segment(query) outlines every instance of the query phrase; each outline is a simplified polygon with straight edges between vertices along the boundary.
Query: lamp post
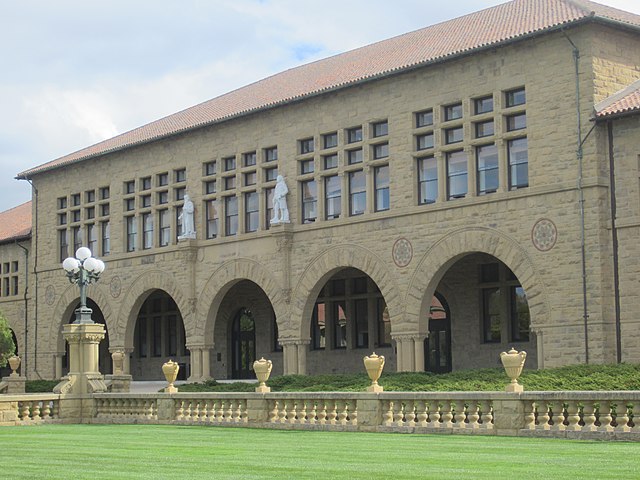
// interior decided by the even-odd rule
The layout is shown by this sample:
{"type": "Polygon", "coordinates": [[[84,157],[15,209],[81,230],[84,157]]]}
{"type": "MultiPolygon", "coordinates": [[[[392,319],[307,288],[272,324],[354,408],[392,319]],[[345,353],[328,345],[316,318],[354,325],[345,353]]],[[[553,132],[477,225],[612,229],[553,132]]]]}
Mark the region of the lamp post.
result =
{"type": "Polygon", "coordinates": [[[93,257],[91,251],[85,247],[80,247],[75,253],[75,257],[68,257],[63,261],[62,266],[65,271],[70,283],[78,285],[80,289],[80,307],[75,311],[76,315],[75,324],[91,324],[96,323],[91,319],[92,310],[86,306],[87,290],[87,286],[93,282],[97,282],[105,267],[105,263],[98,259],[93,257]]]}

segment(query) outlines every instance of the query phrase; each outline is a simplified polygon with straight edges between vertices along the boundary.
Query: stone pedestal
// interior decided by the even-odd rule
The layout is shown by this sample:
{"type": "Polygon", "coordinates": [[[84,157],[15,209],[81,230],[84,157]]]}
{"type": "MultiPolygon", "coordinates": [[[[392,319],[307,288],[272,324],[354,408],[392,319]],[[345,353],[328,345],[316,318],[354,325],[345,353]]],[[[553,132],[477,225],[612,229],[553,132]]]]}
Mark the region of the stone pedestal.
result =
{"type": "Polygon", "coordinates": [[[2,378],[2,380],[0,383],[0,392],[8,394],[21,394],[25,393],[26,377],[11,374],[10,376],[2,378]]]}
{"type": "Polygon", "coordinates": [[[63,326],[63,335],[69,346],[69,356],[70,368],[69,373],[54,389],[54,393],[81,395],[108,391],[103,376],[99,371],[98,364],[99,352],[98,348],[100,342],[105,336],[104,326],[100,324],[78,323],[72,323],[63,326]]]}
{"type": "Polygon", "coordinates": [[[130,389],[130,385],[132,380],[132,376],[130,375],[119,374],[119,375],[114,374],[112,375],[105,375],[105,383],[109,392],[114,393],[129,393],[130,389]]]}

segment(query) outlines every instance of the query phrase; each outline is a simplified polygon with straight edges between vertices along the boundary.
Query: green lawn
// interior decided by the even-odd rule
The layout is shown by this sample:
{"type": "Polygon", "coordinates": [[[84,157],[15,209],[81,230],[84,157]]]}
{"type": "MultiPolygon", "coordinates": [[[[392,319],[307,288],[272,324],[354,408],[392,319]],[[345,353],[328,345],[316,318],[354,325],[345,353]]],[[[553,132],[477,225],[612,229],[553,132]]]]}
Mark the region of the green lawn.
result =
{"type": "Polygon", "coordinates": [[[1,479],[223,479],[330,479],[337,478],[360,479],[495,479],[499,478],[528,479],[640,479],[639,444],[455,435],[427,435],[312,432],[209,427],[147,426],[48,425],[33,427],[0,427],[0,443],[2,450],[1,479]]]}

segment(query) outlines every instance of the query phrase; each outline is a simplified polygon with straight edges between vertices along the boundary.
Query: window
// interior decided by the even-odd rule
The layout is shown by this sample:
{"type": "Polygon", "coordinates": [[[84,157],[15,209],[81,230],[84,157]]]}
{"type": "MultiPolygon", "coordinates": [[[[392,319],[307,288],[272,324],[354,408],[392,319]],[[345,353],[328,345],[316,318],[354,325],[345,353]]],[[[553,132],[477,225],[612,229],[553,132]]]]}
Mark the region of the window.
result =
{"type": "Polygon", "coordinates": [[[244,200],[245,202],[245,232],[253,232],[258,230],[259,224],[259,198],[257,192],[249,192],[245,194],[244,200]]]}
{"type": "Polygon", "coordinates": [[[65,213],[60,213],[58,216],[58,224],[61,225],[66,225],[67,221],[67,214],[65,213]]]}
{"type": "Polygon", "coordinates": [[[141,197],[141,200],[142,208],[147,208],[151,206],[151,195],[145,195],[141,197]]]}
{"type": "Polygon", "coordinates": [[[72,218],[72,222],[79,222],[81,219],[81,214],[80,210],[75,210],[71,212],[72,218]]]}
{"type": "Polygon", "coordinates": [[[101,200],[105,200],[110,198],[110,188],[108,187],[103,187],[99,189],[100,194],[100,198],[101,200]]]}
{"type": "Polygon", "coordinates": [[[270,169],[265,169],[265,181],[275,181],[277,178],[278,173],[278,169],[276,168],[268,168],[270,169]]]}
{"type": "Polygon", "coordinates": [[[418,128],[433,125],[433,110],[430,109],[425,111],[416,113],[416,127],[418,128]]]}
{"type": "Polygon", "coordinates": [[[81,202],[80,195],[81,194],[75,194],[71,195],[71,200],[72,206],[76,206],[80,205],[80,200],[81,202]]]}
{"type": "Polygon", "coordinates": [[[347,129],[347,141],[348,143],[352,143],[361,142],[363,139],[363,131],[362,127],[355,127],[353,128],[347,129]]]}
{"type": "Polygon", "coordinates": [[[363,161],[363,152],[362,148],[358,148],[360,149],[351,150],[347,151],[347,160],[349,165],[351,165],[364,162],[363,161]]]}
{"type": "Polygon", "coordinates": [[[341,182],[339,176],[335,175],[336,176],[325,177],[325,219],[332,219],[339,218],[341,214],[341,182]]]}
{"type": "Polygon", "coordinates": [[[19,262],[17,261],[12,261],[11,266],[11,272],[13,273],[17,273],[19,268],[19,262]]]}
{"type": "Polygon", "coordinates": [[[164,209],[159,211],[159,246],[163,247],[169,245],[171,236],[170,231],[170,215],[168,209],[164,209]]]}
{"type": "Polygon", "coordinates": [[[270,221],[273,216],[273,197],[275,188],[269,188],[265,190],[265,201],[266,205],[265,214],[265,225],[267,230],[271,227],[270,221]]]}
{"type": "Polygon", "coordinates": [[[153,247],[153,217],[151,213],[146,213],[142,215],[143,229],[143,249],[149,249],[153,247]]]}
{"type": "Polygon", "coordinates": [[[375,206],[374,204],[375,211],[384,211],[390,209],[389,188],[389,165],[375,167],[374,173],[375,206]]]}
{"type": "Polygon", "coordinates": [[[244,174],[244,185],[246,186],[255,185],[257,181],[257,174],[254,170],[254,172],[249,172],[244,174]]]}
{"type": "Polygon", "coordinates": [[[446,144],[451,144],[461,142],[463,141],[463,127],[456,127],[458,128],[445,129],[445,140],[446,144]]]}
{"type": "Polygon", "coordinates": [[[466,196],[468,188],[467,179],[467,167],[468,169],[467,155],[462,151],[455,152],[447,153],[448,193],[448,199],[464,198],[466,196]]]}
{"type": "Polygon", "coordinates": [[[418,159],[418,180],[419,204],[426,204],[433,203],[436,201],[438,194],[438,187],[437,164],[435,157],[426,157],[418,159]]]}
{"type": "Polygon", "coordinates": [[[110,213],[110,207],[109,203],[105,203],[107,204],[101,204],[100,206],[100,210],[101,216],[108,216],[110,213]]]}
{"type": "Polygon", "coordinates": [[[521,188],[528,187],[528,148],[527,137],[518,139],[508,141],[508,156],[510,189],[513,190],[521,188]]]}
{"type": "Polygon", "coordinates": [[[94,224],[87,224],[87,239],[88,243],[87,245],[91,252],[95,255],[97,254],[97,235],[96,230],[94,224]]]}
{"type": "Polygon", "coordinates": [[[162,173],[157,175],[157,185],[160,186],[164,186],[168,185],[168,173],[162,173]]]}
{"type": "Polygon", "coordinates": [[[204,175],[207,176],[215,175],[216,174],[217,166],[217,162],[215,161],[211,161],[204,164],[204,175]]]}
{"type": "Polygon", "coordinates": [[[216,180],[213,180],[205,182],[205,193],[208,194],[216,193],[216,180]]]}
{"type": "Polygon", "coordinates": [[[381,122],[373,123],[372,125],[372,129],[373,137],[379,137],[383,136],[388,135],[388,123],[387,121],[383,121],[381,122]]]}
{"type": "Polygon", "coordinates": [[[130,199],[125,199],[124,203],[125,205],[125,210],[127,211],[131,211],[135,209],[135,199],[133,198],[128,198],[130,199]]]}
{"type": "Polygon", "coordinates": [[[272,147],[264,150],[265,160],[265,162],[269,162],[276,161],[278,158],[278,152],[277,147],[272,147]]]}
{"type": "Polygon", "coordinates": [[[219,209],[217,200],[209,200],[206,204],[206,234],[208,239],[215,238],[219,235],[219,209]]]}
{"type": "Polygon", "coordinates": [[[59,230],[58,233],[59,258],[60,262],[64,261],[68,256],[68,247],[67,230],[59,230]]]}
{"type": "Polygon", "coordinates": [[[500,306],[501,304],[500,289],[496,287],[492,288],[486,288],[481,290],[482,294],[483,334],[483,341],[486,343],[497,343],[501,341],[501,323],[500,306]]]}
{"type": "Polygon", "coordinates": [[[526,104],[526,96],[524,88],[520,88],[505,92],[505,103],[507,108],[519,105],[526,104]]]}
{"type": "Polygon", "coordinates": [[[110,222],[106,221],[101,224],[102,238],[102,255],[105,256],[110,254],[110,222]]]}
{"type": "Polygon", "coordinates": [[[235,169],[236,167],[236,161],[235,157],[228,157],[224,159],[223,158],[224,166],[224,170],[226,171],[230,171],[235,169]]]}
{"type": "Polygon", "coordinates": [[[529,341],[530,316],[527,299],[524,289],[519,285],[510,287],[510,314],[511,324],[510,328],[512,341],[529,341]]]}
{"type": "Polygon", "coordinates": [[[67,198],[65,197],[61,197],[59,198],[58,199],[58,209],[66,209],[67,207],[67,198]]]}
{"type": "Polygon", "coordinates": [[[238,231],[238,206],[237,197],[233,196],[225,197],[225,236],[231,236],[236,235],[238,231]]]}
{"type": "Polygon", "coordinates": [[[416,136],[417,146],[417,150],[422,150],[432,148],[434,147],[434,139],[433,132],[425,134],[416,136]]]}
{"type": "Polygon", "coordinates": [[[82,232],[81,227],[77,226],[79,227],[73,227],[72,229],[73,247],[73,252],[76,252],[79,248],[83,246],[82,232]]]}
{"type": "Polygon", "coordinates": [[[338,143],[338,137],[337,132],[327,134],[323,135],[324,148],[326,149],[331,148],[337,147],[338,143]]]}
{"type": "Polygon", "coordinates": [[[377,159],[385,158],[389,156],[389,150],[388,143],[384,143],[382,144],[374,145],[373,148],[373,156],[374,160],[377,159]]]}
{"type": "Polygon", "coordinates": [[[305,160],[300,162],[300,173],[303,174],[313,173],[314,171],[314,163],[313,159],[309,159],[311,160],[305,160]]]}
{"type": "Polygon", "coordinates": [[[141,179],[140,178],[140,182],[141,190],[149,190],[151,187],[151,177],[145,177],[141,179]]]}
{"type": "Polygon", "coordinates": [[[526,128],[526,112],[521,114],[508,116],[506,118],[506,123],[507,131],[512,131],[524,129],[526,128]]]}
{"type": "Polygon", "coordinates": [[[305,154],[312,153],[314,150],[314,139],[312,138],[308,138],[299,141],[299,148],[300,154],[305,154]]]}
{"type": "Polygon", "coordinates": [[[175,226],[176,224],[175,241],[176,243],[179,242],[179,238],[182,234],[182,210],[183,210],[182,206],[177,206],[179,207],[175,207],[175,226]]]}
{"type": "Polygon", "coordinates": [[[251,152],[243,154],[243,164],[246,168],[248,166],[252,166],[256,165],[256,152],[251,152]]]}
{"type": "Polygon", "coordinates": [[[369,344],[368,317],[368,301],[365,299],[358,299],[353,302],[353,309],[355,324],[355,348],[368,348],[369,344]]]}
{"type": "Polygon", "coordinates": [[[353,172],[349,172],[349,192],[350,214],[351,216],[360,215],[365,213],[366,205],[366,177],[363,170],[353,172]]]}
{"type": "Polygon", "coordinates": [[[324,163],[324,168],[326,169],[337,168],[338,164],[338,156],[337,154],[333,154],[331,155],[327,155],[323,157],[324,163]]]}
{"type": "Polygon", "coordinates": [[[185,195],[186,191],[185,187],[174,188],[175,195],[175,199],[176,201],[180,201],[183,200],[185,195]]]}
{"type": "Polygon", "coordinates": [[[325,349],[326,345],[326,304],[323,302],[317,302],[314,307],[312,315],[311,330],[311,348],[314,350],[320,350],[325,349]]]}
{"type": "Polygon", "coordinates": [[[317,188],[315,180],[312,180],[301,183],[302,191],[302,223],[306,224],[315,222],[317,215],[317,188]]]}
{"type": "Polygon", "coordinates": [[[125,189],[124,187],[125,194],[131,194],[135,192],[135,181],[129,181],[125,182],[125,189]]]}
{"type": "Polygon", "coordinates": [[[475,128],[476,138],[480,138],[489,136],[494,135],[495,131],[494,126],[494,120],[483,122],[479,122],[475,124],[475,128]]]}
{"type": "Polygon", "coordinates": [[[458,119],[462,118],[463,114],[462,103],[458,103],[450,105],[444,107],[444,117],[445,121],[449,121],[458,119]]]}
{"type": "Polygon", "coordinates": [[[85,192],[85,202],[87,203],[91,203],[95,202],[95,190],[90,190],[85,192]]]}
{"type": "Polygon", "coordinates": [[[18,295],[19,290],[18,283],[18,278],[17,276],[13,276],[12,278],[11,276],[12,284],[12,294],[14,295],[18,295]]]}
{"type": "Polygon", "coordinates": [[[236,176],[229,176],[231,177],[226,177],[224,178],[224,182],[225,190],[228,190],[236,188],[236,176]]]}
{"type": "Polygon", "coordinates": [[[178,169],[174,171],[175,182],[178,183],[187,181],[186,180],[186,169],[178,169]]]}
{"type": "Polygon", "coordinates": [[[376,304],[377,309],[378,331],[378,346],[390,346],[392,341],[391,335],[391,331],[390,318],[386,304],[383,298],[378,298],[376,304]]]}
{"type": "Polygon", "coordinates": [[[496,145],[492,144],[490,145],[480,146],[476,148],[477,167],[477,191],[479,195],[495,192],[497,190],[499,181],[498,151],[496,145]]]}
{"type": "Polygon", "coordinates": [[[167,204],[168,202],[168,192],[166,191],[162,191],[164,192],[158,192],[157,196],[158,202],[158,204],[167,204]]]}
{"type": "Polygon", "coordinates": [[[345,303],[342,301],[332,303],[333,335],[334,340],[333,345],[335,349],[347,348],[347,318],[345,310],[345,303]]]}
{"type": "Polygon", "coordinates": [[[493,96],[488,96],[474,100],[474,111],[476,115],[486,113],[493,112],[493,96]]]}
{"type": "Polygon", "coordinates": [[[136,217],[131,216],[126,218],[126,233],[127,243],[126,247],[128,252],[132,252],[136,250],[137,225],[136,217]]]}

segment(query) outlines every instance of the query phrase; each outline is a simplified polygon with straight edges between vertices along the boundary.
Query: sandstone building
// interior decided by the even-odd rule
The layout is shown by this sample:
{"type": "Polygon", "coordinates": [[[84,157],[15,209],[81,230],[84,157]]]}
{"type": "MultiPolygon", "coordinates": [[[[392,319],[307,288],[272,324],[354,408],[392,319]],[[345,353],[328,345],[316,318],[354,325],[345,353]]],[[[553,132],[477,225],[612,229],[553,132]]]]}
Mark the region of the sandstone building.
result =
{"type": "Polygon", "coordinates": [[[169,357],[184,365],[190,379],[250,377],[250,362],[262,356],[274,360],[274,374],[362,371],[362,357],[374,350],[386,357],[389,370],[437,372],[498,365],[498,353],[512,346],[528,351],[528,366],[543,368],[575,363],[640,362],[639,294],[640,262],[640,17],[583,0],[517,0],[278,74],[271,77],[19,174],[17,178],[33,182],[33,202],[0,214],[0,310],[11,322],[29,377],[58,378],[67,368],[61,326],[72,321],[79,293],[64,277],[59,263],[82,245],[87,246],[108,265],[102,279],[88,290],[95,320],[105,324],[109,336],[101,345],[101,372],[111,372],[109,351],[125,350],[127,370],[137,379],[160,378],[160,365],[169,357]],[[278,174],[286,179],[291,224],[270,225],[273,193],[278,174]],[[194,201],[196,238],[178,240],[185,193],[194,201]]]}

